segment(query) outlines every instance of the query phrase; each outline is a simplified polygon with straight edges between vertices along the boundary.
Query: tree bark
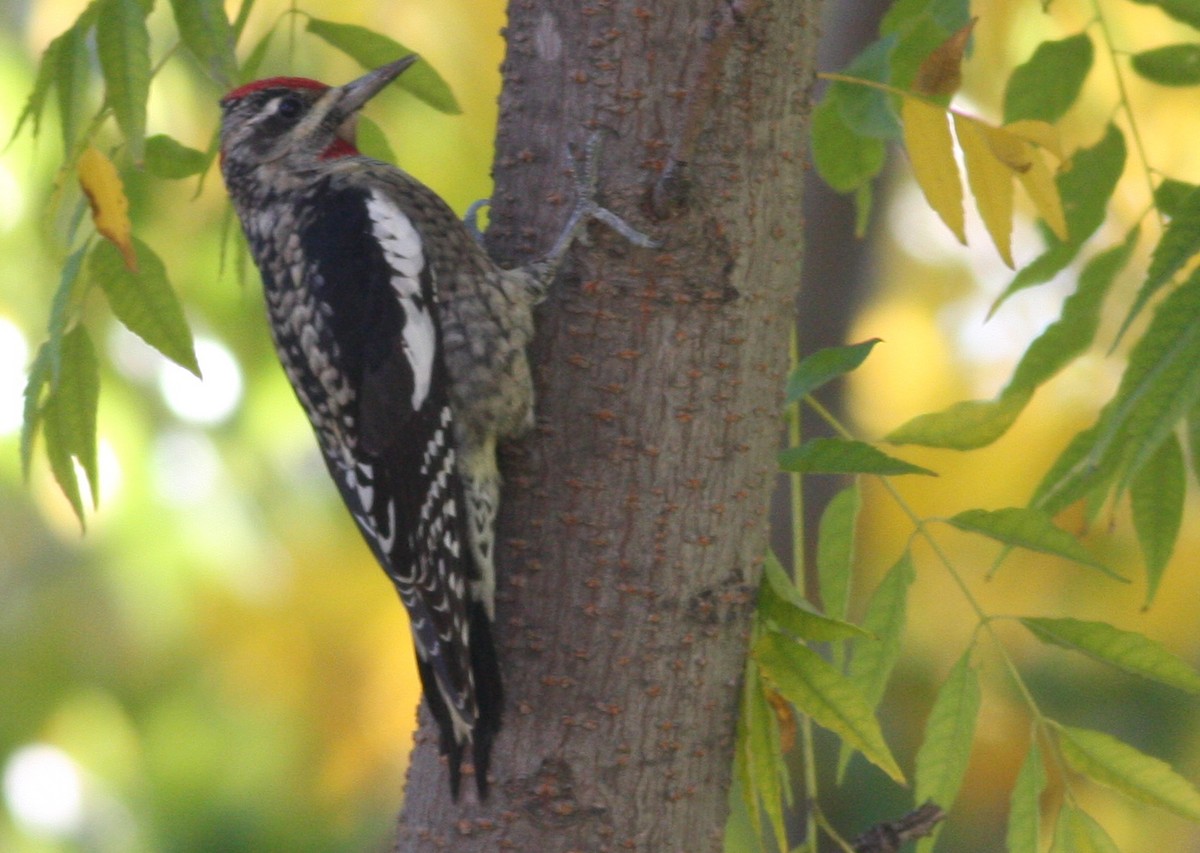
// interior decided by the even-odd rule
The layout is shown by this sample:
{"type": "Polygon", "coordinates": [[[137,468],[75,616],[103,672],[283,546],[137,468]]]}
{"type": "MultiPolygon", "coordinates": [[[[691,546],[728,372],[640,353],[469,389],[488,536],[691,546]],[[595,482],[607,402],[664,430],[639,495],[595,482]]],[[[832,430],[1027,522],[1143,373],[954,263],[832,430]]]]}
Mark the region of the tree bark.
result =
{"type": "Polygon", "coordinates": [[[659,250],[637,249],[599,224],[540,310],[532,356],[539,399],[537,428],[501,458],[506,479],[499,526],[497,635],[508,701],[492,762],[492,794],[479,804],[468,782],[461,802],[452,803],[433,733],[424,719],[414,748],[398,838],[398,850],[719,851],[727,810],[734,730],[750,620],[766,537],[766,512],[773,479],[794,295],[799,284],[802,183],[817,11],[813,0],[584,0],[511,0],[488,247],[506,263],[523,263],[546,251],[565,220],[574,196],[568,145],[579,147],[598,128],[607,130],[598,164],[600,201],[664,243],[659,250]],[[662,188],[672,204],[651,203],[653,186],[673,159],[685,181],[662,188]]]}

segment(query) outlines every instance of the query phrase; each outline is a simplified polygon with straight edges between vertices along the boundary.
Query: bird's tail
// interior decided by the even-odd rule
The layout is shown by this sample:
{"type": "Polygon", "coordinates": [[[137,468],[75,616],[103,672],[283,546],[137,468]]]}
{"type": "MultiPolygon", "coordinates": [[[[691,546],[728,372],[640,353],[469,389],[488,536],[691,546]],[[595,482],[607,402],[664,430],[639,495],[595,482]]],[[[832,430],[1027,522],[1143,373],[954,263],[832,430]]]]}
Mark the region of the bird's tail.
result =
{"type": "Polygon", "coordinates": [[[481,799],[486,798],[488,791],[487,777],[493,740],[500,727],[503,705],[503,687],[490,622],[482,602],[470,602],[469,607],[469,649],[472,680],[478,714],[465,737],[456,730],[454,716],[443,695],[432,667],[418,657],[417,662],[425,699],[439,730],[439,750],[447,758],[452,796],[457,802],[461,783],[461,769],[467,746],[470,745],[477,790],[481,799]]]}

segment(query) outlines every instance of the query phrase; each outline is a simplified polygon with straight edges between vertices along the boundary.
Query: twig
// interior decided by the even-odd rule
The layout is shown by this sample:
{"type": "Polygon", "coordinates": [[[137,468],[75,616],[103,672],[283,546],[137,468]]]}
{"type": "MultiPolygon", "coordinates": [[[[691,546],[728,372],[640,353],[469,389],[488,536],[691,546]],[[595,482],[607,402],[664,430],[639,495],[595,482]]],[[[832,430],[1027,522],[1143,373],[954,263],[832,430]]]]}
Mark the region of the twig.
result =
{"type": "Polygon", "coordinates": [[[856,853],[896,853],[905,842],[930,835],[937,824],[945,818],[945,812],[933,802],[927,802],[916,810],[896,820],[877,824],[851,842],[856,853]]]}

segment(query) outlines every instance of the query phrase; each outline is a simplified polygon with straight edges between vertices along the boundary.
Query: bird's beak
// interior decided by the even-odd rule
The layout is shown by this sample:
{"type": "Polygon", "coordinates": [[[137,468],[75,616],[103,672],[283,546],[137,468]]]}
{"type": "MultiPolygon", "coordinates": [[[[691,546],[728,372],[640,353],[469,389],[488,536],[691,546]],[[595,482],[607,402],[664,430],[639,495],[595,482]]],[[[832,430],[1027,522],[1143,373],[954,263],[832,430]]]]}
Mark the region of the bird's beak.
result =
{"type": "Polygon", "coordinates": [[[394,62],[376,69],[341,87],[337,103],[338,109],[348,116],[357,111],[369,100],[382,90],[419,59],[418,54],[411,54],[394,62]]]}
{"type": "Polygon", "coordinates": [[[420,58],[417,54],[411,54],[394,62],[376,69],[337,89],[336,101],[332,109],[343,118],[339,123],[335,132],[337,137],[348,145],[352,151],[356,147],[357,113],[365,104],[420,58]]]}

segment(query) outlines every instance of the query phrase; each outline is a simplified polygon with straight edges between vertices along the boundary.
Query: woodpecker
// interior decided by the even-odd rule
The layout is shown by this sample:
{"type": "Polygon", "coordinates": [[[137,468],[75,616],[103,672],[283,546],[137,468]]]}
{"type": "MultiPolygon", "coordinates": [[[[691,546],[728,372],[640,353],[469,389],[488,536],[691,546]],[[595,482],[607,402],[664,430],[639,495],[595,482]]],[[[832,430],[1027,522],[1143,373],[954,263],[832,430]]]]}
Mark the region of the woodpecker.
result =
{"type": "Polygon", "coordinates": [[[494,529],[500,486],[495,445],[528,429],[533,423],[533,391],[525,349],[533,333],[532,307],[542,299],[571,243],[591,218],[601,219],[641,246],[655,245],[591,199],[591,185],[582,187],[573,213],[547,257],[524,268],[502,269],[489,258],[471,231],[436,193],[402,170],[358,153],[354,133],[357,111],[418,59],[412,54],[336,88],[305,78],[277,77],[244,84],[221,99],[221,169],[262,279],[270,327],[278,356],[314,431],[327,468],[367,544],[397,589],[410,619],[425,700],[439,730],[440,750],[448,759],[451,792],[457,800],[463,759],[470,754],[479,795],[486,796],[490,749],[501,720],[504,693],[492,633],[495,588],[494,529]]]}

